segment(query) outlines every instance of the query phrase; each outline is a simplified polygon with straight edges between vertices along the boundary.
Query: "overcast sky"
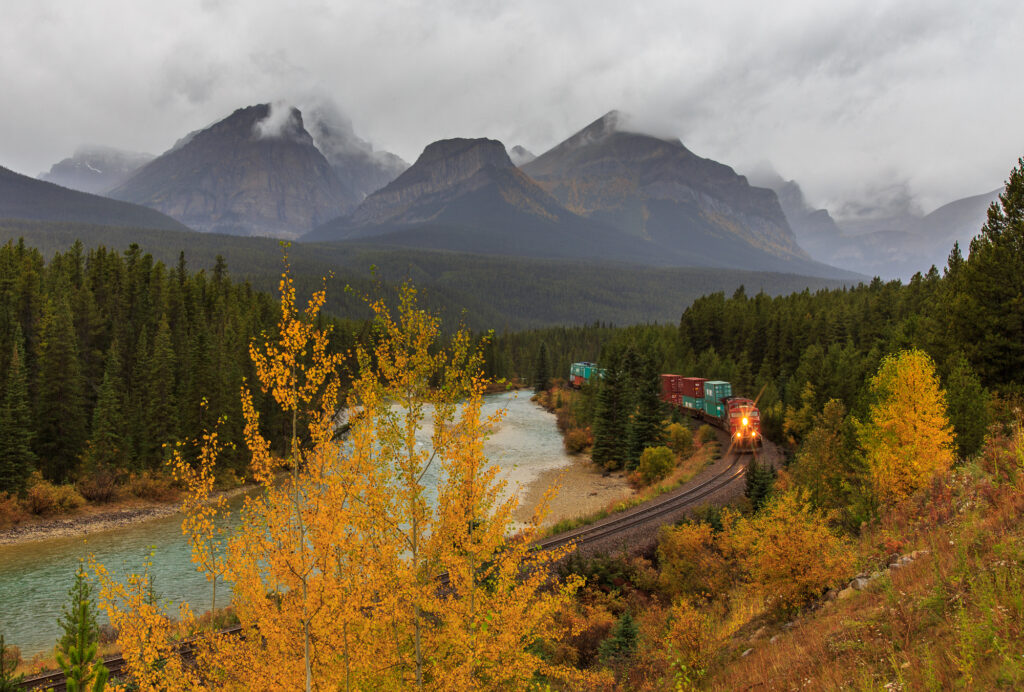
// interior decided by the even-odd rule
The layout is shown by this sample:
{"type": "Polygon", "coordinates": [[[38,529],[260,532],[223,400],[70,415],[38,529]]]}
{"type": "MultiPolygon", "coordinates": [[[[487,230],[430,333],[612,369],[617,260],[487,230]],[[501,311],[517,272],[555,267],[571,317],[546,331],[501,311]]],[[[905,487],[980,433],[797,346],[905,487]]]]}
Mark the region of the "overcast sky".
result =
{"type": "Polygon", "coordinates": [[[281,99],[299,103],[328,98],[349,115],[359,136],[412,162],[430,141],[455,136],[488,136],[540,153],[614,107],[629,112],[654,133],[679,137],[691,150],[745,172],[767,160],[785,177],[798,180],[813,203],[838,211],[846,204],[886,200],[916,204],[926,212],[945,201],[998,188],[1024,151],[1024,4],[1020,0],[957,2],[830,0],[826,2],[721,2],[505,0],[358,1],[148,0],[0,0],[0,164],[34,177],[83,144],[99,144],[159,154],[188,132],[214,122],[241,106],[281,99]]]}

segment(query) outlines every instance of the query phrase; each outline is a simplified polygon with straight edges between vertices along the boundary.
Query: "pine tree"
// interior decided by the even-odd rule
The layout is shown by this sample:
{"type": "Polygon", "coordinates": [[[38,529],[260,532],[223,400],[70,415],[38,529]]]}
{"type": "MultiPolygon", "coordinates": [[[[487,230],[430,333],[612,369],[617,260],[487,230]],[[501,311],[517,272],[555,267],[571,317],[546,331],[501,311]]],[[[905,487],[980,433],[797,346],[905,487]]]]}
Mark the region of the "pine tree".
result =
{"type": "Polygon", "coordinates": [[[73,477],[77,471],[86,436],[84,396],[75,332],[66,292],[70,289],[66,285],[57,287],[57,293],[51,296],[43,315],[38,371],[35,449],[43,475],[52,482],[63,482],[73,477]]]}
{"type": "Polygon", "coordinates": [[[628,426],[628,408],[629,398],[618,361],[613,361],[607,366],[604,380],[600,387],[594,415],[594,443],[591,454],[593,461],[606,468],[614,470],[623,466],[628,456],[627,438],[628,426]]]}
{"type": "Polygon", "coordinates": [[[16,325],[4,389],[0,396],[0,492],[19,493],[24,491],[28,477],[35,468],[36,458],[31,446],[33,434],[28,398],[25,366],[20,327],[16,325]]]}
{"type": "Polygon", "coordinates": [[[966,458],[974,454],[981,448],[989,423],[989,392],[982,386],[979,378],[962,353],[959,353],[949,361],[946,387],[949,419],[955,434],[957,453],[960,458],[966,458]]]}
{"type": "Polygon", "coordinates": [[[92,597],[92,588],[87,579],[84,567],[80,567],[76,572],[74,582],[68,593],[68,601],[64,606],[60,624],[64,632],[57,648],[56,661],[65,674],[68,692],[99,692],[105,688],[109,673],[97,656],[98,642],[97,609],[92,597]]]}
{"type": "Polygon", "coordinates": [[[972,240],[968,257],[958,269],[951,267],[948,271],[956,277],[956,292],[950,310],[956,318],[952,324],[959,338],[959,342],[984,383],[1003,386],[1024,384],[1024,300],[1024,210],[1024,157],[1011,172],[998,203],[993,203],[988,210],[988,218],[979,235],[972,240]]]}
{"type": "Polygon", "coordinates": [[[635,411],[629,427],[628,438],[630,467],[634,467],[639,461],[644,449],[661,445],[664,440],[664,432],[662,422],[662,405],[660,397],[660,376],[653,356],[649,353],[640,359],[640,365],[637,369],[639,376],[635,384],[635,411]]]}
{"type": "Polygon", "coordinates": [[[124,412],[124,388],[121,373],[120,347],[116,340],[112,343],[107,355],[103,378],[99,389],[96,407],[94,408],[91,434],[83,459],[83,475],[98,488],[111,488],[116,472],[129,467],[130,445],[125,435],[126,423],[124,412]]]}
{"type": "Polygon", "coordinates": [[[175,439],[178,434],[178,421],[179,409],[175,394],[175,359],[171,344],[170,331],[166,316],[160,322],[153,343],[149,364],[149,370],[145,375],[145,421],[145,441],[142,451],[142,463],[154,467],[160,464],[163,458],[163,445],[175,439]]]}
{"type": "Polygon", "coordinates": [[[754,511],[757,512],[767,501],[771,495],[777,474],[773,466],[769,463],[761,463],[756,459],[752,459],[747,467],[746,476],[745,495],[749,500],[754,511]]]}
{"type": "Polygon", "coordinates": [[[620,617],[612,628],[607,639],[601,642],[599,646],[599,655],[602,661],[607,664],[614,664],[619,663],[630,657],[636,652],[639,641],[639,629],[630,612],[626,611],[620,617]]]}
{"type": "Polygon", "coordinates": [[[550,368],[548,350],[545,342],[541,342],[538,352],[535,368],[534,389],[536,393],[547,390],[550,377],[550,368]]]}

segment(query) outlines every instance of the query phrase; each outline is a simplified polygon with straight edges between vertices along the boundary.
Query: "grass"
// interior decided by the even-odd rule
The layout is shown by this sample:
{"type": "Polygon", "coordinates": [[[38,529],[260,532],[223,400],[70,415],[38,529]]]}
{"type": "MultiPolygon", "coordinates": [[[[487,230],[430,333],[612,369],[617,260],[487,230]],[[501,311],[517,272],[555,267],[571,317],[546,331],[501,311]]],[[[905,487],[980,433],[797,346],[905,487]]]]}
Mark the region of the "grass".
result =
{"type": "Polygon", "coordinates": [[[856,547],[862,565],[880,567],[880,556],[896,542],[904,553],[912,549],[929,550],[904,568],[888,572],[851,598],[830,603],[797,619],[791,629],[779,629],[777,642],[737,640],[732,648],[724,648],[706,683],[711,690],[751,689],[770,681],[769,688],[946,690],[951,689],[1021,689],[1024,685],[1024,527],[1020,519],[1024,510],[1024,474],[996,482],[977,467],[958,470],[946,489],[936,487],[909,509],[889,516],[861,535],[856,547]],[[734,652],[742,647],[755,649],[742,659],[734,652]]]}

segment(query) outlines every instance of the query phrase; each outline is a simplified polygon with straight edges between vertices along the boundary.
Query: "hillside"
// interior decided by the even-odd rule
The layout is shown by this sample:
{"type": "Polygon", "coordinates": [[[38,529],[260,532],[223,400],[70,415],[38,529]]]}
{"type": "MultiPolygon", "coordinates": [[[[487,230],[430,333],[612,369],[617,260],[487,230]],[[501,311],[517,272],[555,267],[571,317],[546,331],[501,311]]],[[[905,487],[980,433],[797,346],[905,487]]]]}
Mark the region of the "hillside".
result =
{"type": "Polygon", "coordinates": [[[30,178],[0,166],[0,219],[17,219],[76,223],[139,228],[175,230],[187,230],[183,224],[157,211],[141,206],[64,188],[55,184],[30,178]]]}
{"type": "MultiPolygon", "coordinates": [[[[597,321],[622,325],[656,321],[676,323],[683,308],[701,295],[715,291],[733,292],[741,283],[751,295],[762,289],[771,295],[843,285],[838,281],[777,273],[693,268],[648,268],[623,264],[484,256],[453,252],[405,249],[362,243],[342,244],[294,244],[289,250],[290,261],[301,285],[308,289],[318,284],[318,278],[331,273],[328,309],[339,315],[363,315],[361,301],[343,290],[347,283],[366,294],[378,280],[391,287],[409,278],[425,293],[428,306],[442,311],[449,325],[463,319],[475,329],[513,330],[534,327],[593,323],[597,321]]],[[[274,291],[281,268],[278,240],[193,233],[172,233],[67,224],[9,223],[0,224],[0,242],[21,237],[48,256],[80,239],[88,247],[126,248],[135,242],[157,259],[173,265],[183,251],[191,268],[212,267],[217,255],[224,256],[231,276],[251,280],[256,288],[274,291]]]]}

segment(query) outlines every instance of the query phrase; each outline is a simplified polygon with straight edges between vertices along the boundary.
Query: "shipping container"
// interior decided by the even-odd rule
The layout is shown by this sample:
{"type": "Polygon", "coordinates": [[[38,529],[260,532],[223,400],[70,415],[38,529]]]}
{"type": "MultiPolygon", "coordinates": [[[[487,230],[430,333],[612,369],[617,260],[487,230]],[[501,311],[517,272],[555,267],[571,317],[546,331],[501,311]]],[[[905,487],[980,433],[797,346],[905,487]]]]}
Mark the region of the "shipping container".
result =
{"type": "Polygon", "coordinates": [[[724,399],[732,395],[732,388],[730,382],[720,381],[706,381],[704,384],[704,398],[709,399],[716,402],[720,402],[724,399]]]}
{"type": "Polygon", "coordinates": [[[682,394],[685,396],[696,399],[701,399],[705,396],[704,391],[704,387],[705,379],[697,377],[687,377],[681,378],[682,394]]]}
{"type": "Polygon", "coordinates": [[[696,398],[685,395],[681,396],[682,407],[698,411],[703,410],[703,402],[702,398],[696,398]]]}
{"type": "Polygon", "coordinates": [[[725,412],[725,406],[720,402],[707,397],[702,400],[703,405],[703,409],[706,414],[713,417],[721,419],[724,418],[725,412]]]}
{"type": "Polygon", "coordinates": [[[668,401],[677,396],[682,395],[682,377],[674,374],[661,374],[661,389],[662,399],[668,401]]]}

